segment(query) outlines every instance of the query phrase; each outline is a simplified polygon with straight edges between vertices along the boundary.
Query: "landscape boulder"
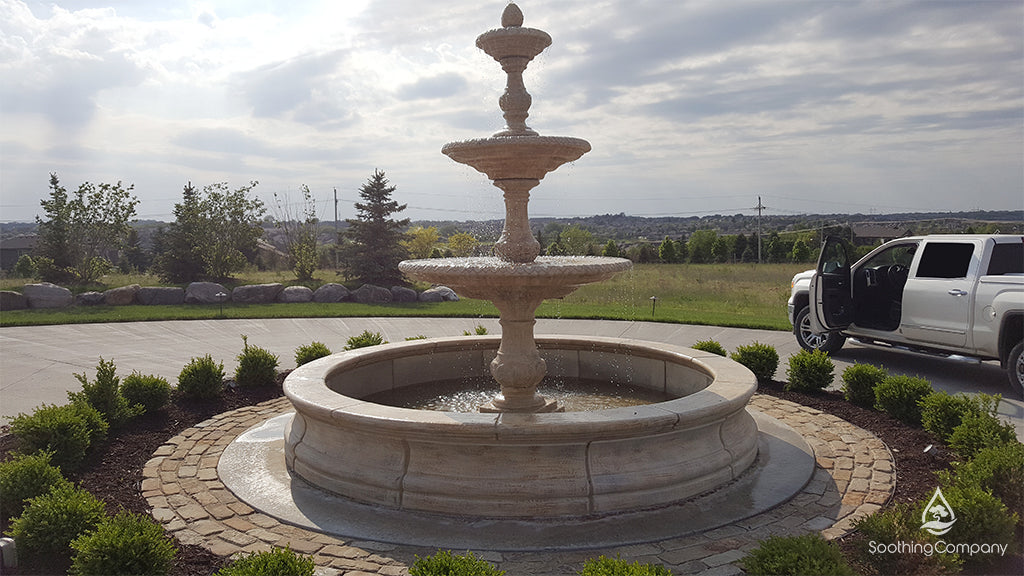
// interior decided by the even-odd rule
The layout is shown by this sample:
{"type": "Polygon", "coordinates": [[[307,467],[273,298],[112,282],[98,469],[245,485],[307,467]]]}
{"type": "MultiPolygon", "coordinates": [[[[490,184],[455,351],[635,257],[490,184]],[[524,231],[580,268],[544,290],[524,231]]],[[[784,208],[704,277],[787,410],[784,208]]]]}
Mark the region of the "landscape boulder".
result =
{"type": "Polygon", "coordinates": [[[51,283],[39,283],[24,285],[23,294],[27,300],[29,308],[60,308],[69,306],[74,302],[74,298],[70,290],[51,283]]]}
{"type": "Polygon", "coordinates": [[[13,291],[3,290],[5,291],[0,291],[0,311],[5,311],[26,309],[28,306],[27,300],[23,294],[13,291]]]}
{"type": "Polygon", "coordinates": [[[177,305],[184,303],[185,293],[185,289],[178,287],[142,287],[136,295],[136,299],[140,304],[147,305],[177,305]]]}
{"type": "Polygon", "coordinates": [[[459,297],[452,289],[445,286],[435,286],[419,294],[419,300],[423,302],[459,301],[459,297]]]}
{"type": "Polygon", "coordinates": [[[415,302],[419,299],[416,291],[406,287],[398,286],[393,286],[391,289],[393,302],[415,302]]]}
{"type": "Polygon", "coordinates": [[[190,304],[214,304],[230,301],[230,294],[221,284],[210,282],[192,282],[187,287],[185,293],[184,302],[190,304]],[[216,297],[219,292],[227,295],[220,298],[216,297]]]}
{"type": "Polygon", "coordinates": [[[353,300],[358,303],[369,304],[390,303],[393,297],[390,289],[370,284],[364,284],[350,294],[353,300]]]}
{"type": "Polygon", "coordinates": [[[140,287],[137,283],[132,285],[109,289],[103,293],[103,302],[108,305],[117,306],[129,305],[135,302],[136,295],[140,287]]]}
{"type": "Polygon", "coordinates": [[[83,306],[94,306],[104,304],[104,293],[93,291],[89,291],[87,292],[81,293],[75,296],[75,304],[83,306]]]}
{"type": "Polygon", "coordinates": [[[277,301],[283,303],[302,303],[311,302],[313,299],[313,291],[309,288],[305,286],[290,286],[283,289],[278,296],[277,301]]]}
{"type": "Polygon", "coordinates": [[[320,303],[334,303],[343,301],[350,298],[350,292],[345,286],[335,283],[328,283],[319,287],[313,294],[313,301],[320,303]]]}
{"type": "Polygon", "coordinates": [[[278,283],[269,283],[267,284],[259,284],[239,286],[232,291],[231,300],[236,303],[255,304],[273,303],[284,288],[282,284],[278,283]]]}

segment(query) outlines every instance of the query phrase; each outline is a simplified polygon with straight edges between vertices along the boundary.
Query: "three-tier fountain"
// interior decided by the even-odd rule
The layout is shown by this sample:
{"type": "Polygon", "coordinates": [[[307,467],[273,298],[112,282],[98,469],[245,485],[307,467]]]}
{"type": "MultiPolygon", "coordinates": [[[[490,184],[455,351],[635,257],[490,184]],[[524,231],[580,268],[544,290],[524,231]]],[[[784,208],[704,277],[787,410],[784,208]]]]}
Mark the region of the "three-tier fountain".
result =
{"type": "MultiPolygon", "coordinates": [[[[531,99],[522,79],[528,63],[552,42],[547,32],[523,27],[523,14],[511,3],[501,16],[501,27],[478,36],[476,45],[499,62],[508,79],[499,103],[507,125],[491,137],[448,143],[442,153],[485,174],[504,193],[506,220],[494,256],[404,261],[399,267],[409,278],[447,285],[463,296],[491,300],[500,312],[501,335],[416,340],[343,352],[299,367],[285,381],[285,392],[297,411],[286,420],[284,448],[291,502],[279,518],[329,531],[416,544],[515,549],[598,546],[616,542],[652,540],[708,526],[697,519],[723,498],[749,506],[750,515],[800,489],[807,476],[782,490],[763,484],[770,440],[757,429],[775,426],[761,415],[753,416],[745,409],[757,383],[749,370],[726,358],[678,346],[615,338],[554,336],[534,337],[535,311],[544,299],[563,297],[583,285],[607,279],[630,268],[629,260],[599,257],[543,257],[528,223],[529,194],[546,174],[590,151],[590,143],[578,138],[541,136],[526,125],[531,99]],[[669,399],[653,403],[590,411],[564,411],[558,402],[536,392],[544,377],[592,380],[654,391],[669,399]],[[494,398],[472,413],[419,410],[367,401],[366,397],[389,391],[397,394],[456,379],[494,381],[494,398]],[[585,543],[564,531],[589,526],[585,543]],[[385,521],[391,528],[367,528],[385,521]]],[[[234,491],[279,503],[285,496],[226,482],[234,491]]],[[[255,458],[243,451],[233,457],[242,468],[255,458]]],[[[731,520],[724,512],[709,524],[731,520]]]]}

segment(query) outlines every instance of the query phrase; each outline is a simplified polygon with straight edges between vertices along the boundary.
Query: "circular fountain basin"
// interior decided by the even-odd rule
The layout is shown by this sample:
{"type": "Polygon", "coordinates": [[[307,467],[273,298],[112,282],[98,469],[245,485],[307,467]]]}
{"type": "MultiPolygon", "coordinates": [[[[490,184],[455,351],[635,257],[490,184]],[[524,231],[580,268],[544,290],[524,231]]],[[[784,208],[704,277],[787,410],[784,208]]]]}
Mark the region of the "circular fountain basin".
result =
{"type": "Polygon", "coordinates": [[[540,180],[549,172],[568,162],[573,162],[592,149],[586,140],[570,137],[529,135],[527,136],[502,136],[451,142],[442,147],[441,152],[457,162],[469,165],[488,176],[491,180],[514,179],[529,179],[540,180]]]}
{"type": "Polygon", "coordinates": [[[377,392],[460,377],[483,377],[501,342],[498,337],[470,337],[411,341],[343,352],[303,365],[289,375],[283,387],[297,412],[285,432],[285,461],[290,472],[316,487],[361,502],[402,510],[461,516],[508,518],[582,517],[661,507],[711,491],[739,477],[753,463],[758,452],[758,429],[745,405],[756,389],[755,376],[732,360],[686,348],[621,339],[554,336],[536,339],[550,375],[602,379],[661,391],[676,398],[655,404],[586,412],[535,414],[509,413],[488,414],[424,411],[373,404],[361,398],[377,392]]]}

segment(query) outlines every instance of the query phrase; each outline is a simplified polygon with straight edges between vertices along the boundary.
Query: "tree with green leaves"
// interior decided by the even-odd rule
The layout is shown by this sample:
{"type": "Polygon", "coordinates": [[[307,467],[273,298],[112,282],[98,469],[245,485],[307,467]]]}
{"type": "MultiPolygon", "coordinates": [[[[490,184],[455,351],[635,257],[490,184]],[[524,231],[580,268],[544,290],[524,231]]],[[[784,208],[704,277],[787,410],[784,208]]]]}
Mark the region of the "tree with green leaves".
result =
{"type": "Polygon", "coordinates": [[[261,219],[265,211],[262,201],[256,198],[250,198],[249,194],[258,183],[254,181],[233,191],[224,182],[205,186],[201,193],[189,182],[184,188],[182,202],[175,205],[175,222],[160,232],[154,240],[154,251],[157,255],[154,267],[164,281],[179,283],[208,279],[218,280],[228,278],[232,272],[243,269],[255,255],[258,240],[263,234],[261,219]]]}
{"type": "Polygon", "coordinates": [[[473,255],[480,242],[471,234],[463,232],[458,232],[449,236],[447,240],[448,249],[454,257],[467,257],[473,255]]]}
{"type": "Polygon", "coordinates": [[[359,193],[364,202],[355,203],[358,218],[346,220],[350,226],[346,231],[347,237],[352,240],[343,254],[346,275],[365,283],[383,286],[404,283],[404,277],[398,269],[398,263],[407,258],[408,253],[402,242],[405,238],[402,231],[408,226],[409,219],[394,220],[391,215],[405,210],[406,205],[397,203],[391,196],[396,191],[396,186],[390,186],[383,171],[376,171],[360,189],[359,193]]]}
{"type": "Polygon", "coordinates": [[[139,200],[132,194],[133,185],[124,186],[119,180],[116,184],[103,183],[96,185],[85,181],[71,196],[60,183],[57,174],[50,173],[50,197],[40,202],[47,218],[37,217],[40,241],[35,254],[45,261],[37,263],[44,280],[53,282],[74,281],[85,283],[97,280],[110,266],[109,257],[115,257],[124,244],[139,200]]]}
{"type": "Polygon", "coordinates": [[[276,220],[276,226],[285,232],[285,240],[291,266],[294,273],[299,281],[307,281],[311,280],[320,263],[320,256],[318,248],[319,222],[315,199],[306,185],[301,185],[302,197],[302,214],[293,214],[286,201],[282,202],[281,198],[275,191],[274,196],[277,207],[278,216],[276,220]]]}
{"type": "Polygon", "coordinates": [[[437,228],[433,226],[428,227],[416,226],[407,233],[408,238],[404,243],[412,258],[419,259],[429,258],[436,248],[439,238],[439,234],[437,228]]]}
{"type": "Polygon", "coordinates": [[[677,261],[676,242],[666,235],[663,241],[659,247],[658,255],[660,260],[665,263],[673,263],[677,261]]]}
{"type": "Polygon", "coordinates": [[[609,257],[620,257],[620,249],[613,239],[609,239],[607,243],[604,247],[602,251],[602,256],[609,257]]]}
{"type": "Polygon", "coordinates": [[[713,261],[712,250],[718,235],[716,231],[708,229],[694,231],[688,241],[688,248],[689,258],[691,263],[709,263],[713,261]]]}
{"type": "Polygon", "coordinates": [[[577,224],[573,224],[562,229],[558,236],[558,244],[563,248],[563,254],[581,256],[590,254],[593,249],[593,233],[577,224]]]}

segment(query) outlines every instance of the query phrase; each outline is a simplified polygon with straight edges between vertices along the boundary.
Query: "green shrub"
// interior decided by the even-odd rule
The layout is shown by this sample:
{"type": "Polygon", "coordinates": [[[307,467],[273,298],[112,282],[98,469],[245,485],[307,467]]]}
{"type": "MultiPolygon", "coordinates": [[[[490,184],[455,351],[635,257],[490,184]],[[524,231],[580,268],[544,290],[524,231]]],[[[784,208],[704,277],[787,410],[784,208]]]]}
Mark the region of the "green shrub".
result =
{"type": "Polygon", "coordinates": [[[990,396],[983,394],[972,397],[965,394],[950,395],[941,391],[935,391],[923,399],[921,403],[922,411],[921,415],[923,428],[947,444],[952,433],[966,416],[987,413],[994,415],[1001,397],[997,396],[990,396]]]}
{"type": "Polygon", "coordinates": [[[756,342],[738,347],[730,357],[752,371],[759,382],[770,382],[774,376],[779,363],[779,357],[775,348],[769,345],[756,342]]]}
{"type": "Polygon", "coordinates": [[[788,380],[784,389],[804,392],[818,390],[824,390],[834,381],[834,365],[828,354],[820,350],[810,351],[802,349],[797,353],[789,358],[788,367],[786,372],[788,380]]]}
{"type": "Polygon", "coordinates": [[[708,352],[725,357],[728,355],[726,350],[718,341],[711,339],[706,340],[700,340],[695,342],[692,346],[693,349],[708,352]]]}
{"type": "Polygon", "coordinates": [[[67,483],[59,469],[51,464],[51,452],[37,452],[31,455],[14,454],[12,458],[0,464],[0,518],[12,518],[21,514],[28,499],[48,493],[52,487],[67,483]]]}
{"type": "Polygon", "coordinates": [[[177,549],[165,534],[163,528],[149,517],[123,511],[101,521],[95,530],[79,536],[69,544],[74,552],[70,574],[81,576],[127,576],[138,575],[157,576],[169,574],[177,549]]]}
{"type": "Polygon", "coordinates": [[[267,350],[257,346],[249,346],[246,335],[242,335],[243,343],[243,350],[237,357],[238,365],[235,372],[235,382],[241,386],[271,386],[275,384],[277,375],[278,357],[267,350]]]}
{"type": "Polygon", "coordinates": [[[37,407],[31,415],[20,414],[11,421],[11,433],[17,438],[19,451],[26,454],[44,451],[52,453],[51,462],[65,472],[77,469],[84,459],[87,450],[93,445],[105,439],[109,426],[96,409],[88,405],[78,403],[62,405],[44,405],[37,407]]]}
{"type": "Polygon", "coordinates": [[[577,572],[581,576],[671,576],[672,572],[660,564],[642,564],[638,561],[631,563],[619,558],[609,558],[602,555],[596,558],[587,559],[581,571],[577,572]]]}
{"type": "Polygon", "coordinates": [[[843,385],[842,390],[846,400],[856,405],[868,408],[873,408],[875,401],[875,387],[889,376],[885,369],[868,364],[855,364],[846,368],[842,374],[843,385]]]}
{"type": "Polygon", "coordinates": [[[498,569],[490,563],[475,557],[472,552],[468,552],[464,555],[453,555],[450,550],[440,551],[425,557],[416,556],[416,560],[409,569],[410,576],[501,576],[506,572],[498,569]]]}
{"type": "Polygon", "coordinates": [[[23,513],[12,521],[10,533],[15,540],[19,557],[48,565],[65,565],[70,557],[70,543],[77,537],[94,529],[104,517],[104,504],[88,492],[69,483],[53,487],[47,494],[30,499],[23,513]]]}
{"type": "Polygon", "coordinates": [[[136,371],[123,379],[121,386],[121,391],[128,403],[132,405],[141,406],[146,413],[152,413],[164,407],[169,401],[171,393],[171,386],[165,378],[154,375],[143,375],[136,371]]]}
{"type": "Polygon", "coordinates": [[[298,347],[295,351],[295,358],[296,366],[301,366],[319,358],[329,356],[332,352],[324,343],[317,341],[312,342],[312,343],[298,347]]]}
{"type": "Polygon", "coordinates": [[[921,401],[933,391],[929,382],[922,378],[903,375],[896,375],[888,377],[875,387],[875,408],[908,425],[921,426],[921,401]]]}
{"type": "Polygon", "coordinates": [[[37,266],[29,254],[22,254],[18,259],[13,269],[14,276],[20,278],[33,278],[37,273],[37,266]]]}
{"type": "Polygon", "coordinates": [[[107,362],[101,357],[97,366],[95,381],[90,382],[86,374],[74,374],[75,378],[82,384],[82,391],[68,393],[68,397],[71,402],[88,404],[98,411],[112,428],[119,427],[131,418],[141,413],[142,409],[129,404],[120,391],[120,382],[116,374],[116,364],[112,361],[107,362]]]}
{"type": "Polygon", "coordinates": [[[902,502],[857,520],[854,525],[856,532],[852,541],[851,558],[857,564],[871,567],[874,573],[885,575],[892,574],[953,574],[958,573],[963,562],[956,553],[926,555],[881,552],[872,545],[917,541],[934,544],[939,538],[921,530],[921,506],[910,503],[902,502]]]}
{"type": "Polygon", "coordinates": [[[468,331],[463,331],[463,336],[471,336],[475,335],[480,336],[489,334],[487,328],[481,325],[477,325],[473,332],[468,331]]]}
{"type": "Polygon", "coordinates": [[[1017,442],[1015,430],[1012,425],[989,413],[967,415],[959,425],[955,427],[950,435],[948,444],[963,458],[970,459],[983,449],[1017,442]]]}
{"type": "Polygon", "coordinates": [[[269,551],[254,553],[233,561],[213,575],[216,576],[313,576],[315,568],[315,564],[312,558],[300,555],[288,548],[276,548],[269,551]]]}
{"type": "Polygon", "coordinates": [[[372,333],[365,329],[361,334],[349,338],[343,350],[352,350],[360,348],[384,344],[387,342],[380,333],[372,333]]]}
{"type": "Polygon", "coordinates": [[[403,340],[407,341],[422,340],[423,340],[427,339],[427,336],[423,335],[417,335],[413,336],[407,337],[403,340]]]}
{"type": "Polygon", "coordinates": [[[809,534],[800,536],[771,536],[740,560],[739,564],[746,573],[752,575],[830,575],[853,576],[854,572],[847,564],[838,547],[834,543],[827,541],[819,534],[809,534]]]}
{"type": "MultiPolygon", "coordinates": [[[[951,508],[955,511],[956,521],[948,533],[943,536],[946,541],[961,544],[988,544],[1009,545],[1008,554],[1016,551],[1015,529],[1018,517],[1009,511],[999,499],[977,486],[950,486],[944,488],[943,492],[951,508]]],[[[969,567],[983,567],[1002,558],[996,554],[976,554],[964,556],[964,564],[969,567]]]]}
{"type": "Polygon", "coordinates": [[[179,374],[178,381],[178,390],[185,397],[203,399],[217,397],[223,389],[224,372],[222,363],[215,363],[208,353],[203,357],[192,358],[179,374]]]}
{"type": "Polygon", "coordinates": [[[965,487],[975,486],[988,491],[1001,500],[1010,512],[1017,513],[1018,521],[1024,519],[1024,445],[1019,442],[1018,441],[981,449],[971,460],[954,463],[952,470],[945,470],[938,472],[941,485],[965,487]]]}

